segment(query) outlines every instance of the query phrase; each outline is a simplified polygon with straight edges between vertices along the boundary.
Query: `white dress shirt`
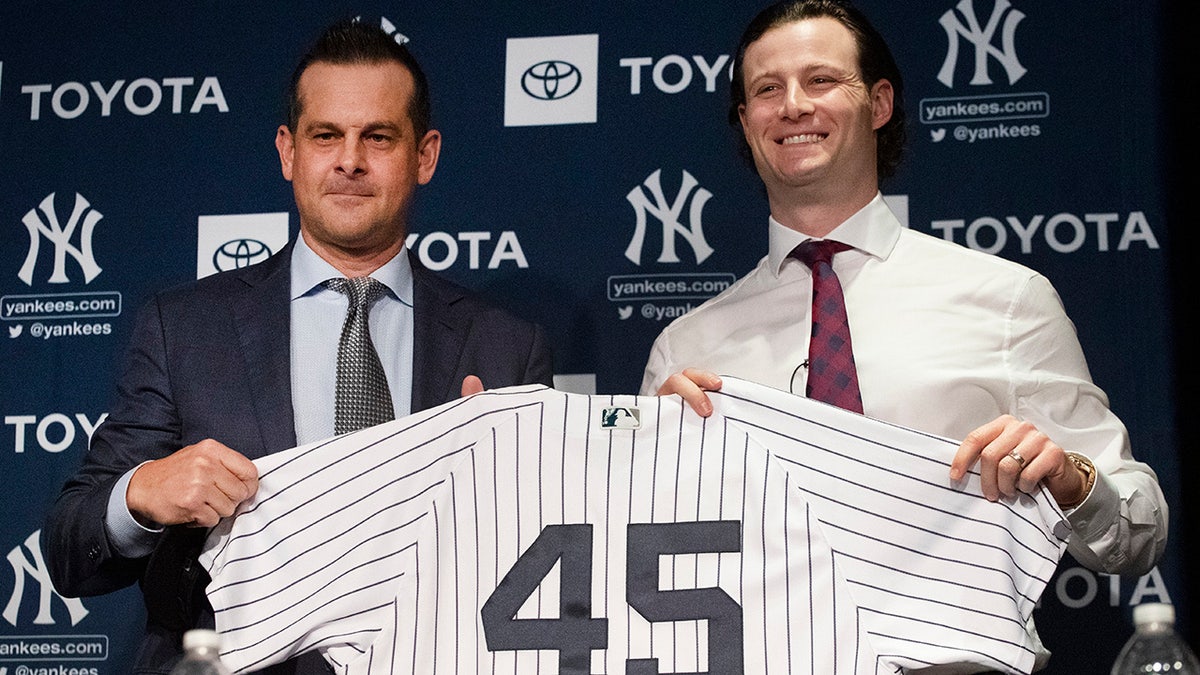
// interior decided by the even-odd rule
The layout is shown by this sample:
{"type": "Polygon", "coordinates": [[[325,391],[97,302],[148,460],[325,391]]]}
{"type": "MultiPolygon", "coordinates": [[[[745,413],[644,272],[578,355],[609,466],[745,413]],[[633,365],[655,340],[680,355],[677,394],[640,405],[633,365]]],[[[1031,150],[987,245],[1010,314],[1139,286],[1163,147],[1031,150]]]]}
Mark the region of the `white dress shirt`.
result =
{"type": "MultiPolygon", "coordinates": [[[[1090,456],[1099,472],[1095,486],[1085,502],[1067,514],[1074,530],[1068,551],[1087,568],[1110,573],[1143,573],[1153,566],[1165,548],[1168,509],[1153,470],[1132,458],[1127,429],[1109,409],[1106,394],[1093,384],[1073,326],[1047,278],[1019,264],[904,228],[879,196],[827,236],[856,247],[834,257],[833,266],[843,285],[865,415],[956,440],[1006,412],[1031,422],[1063,448],[1090,456]]],[[[672,374],[692,366],[804,395],[810,330],[811,276],[807,267],[787,254],[807,237],[770,219],[769,252],[753,270],[721,294],[670,324],[653,343],[641,391],[652,394],[672,374]]]]}

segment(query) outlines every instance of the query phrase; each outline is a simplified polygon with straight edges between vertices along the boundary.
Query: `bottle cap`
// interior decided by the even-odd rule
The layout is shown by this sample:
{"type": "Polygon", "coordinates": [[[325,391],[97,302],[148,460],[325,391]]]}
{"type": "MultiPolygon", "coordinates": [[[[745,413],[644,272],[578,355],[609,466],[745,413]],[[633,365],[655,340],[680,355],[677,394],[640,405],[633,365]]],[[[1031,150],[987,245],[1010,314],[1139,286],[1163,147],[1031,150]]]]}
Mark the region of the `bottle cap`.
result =
{"type": "Polygon", "coordinates": [[[1173,624],[1175,620],[1175,611],[1172,604],[1164,603],[1143,603],[1135,606],[1133,612],[1133,620],[1135,625],[1144,625],[1152,623],[1166,623],[1173,624]]]}
{"type": "Polygon", "coordinates": [[[196,648],[204,648],[219,649],[220,643],[220,636],[215,630],[207,629],[191,629],[186,632],[183,637],[183,646],[185,651],[196,648]]]}

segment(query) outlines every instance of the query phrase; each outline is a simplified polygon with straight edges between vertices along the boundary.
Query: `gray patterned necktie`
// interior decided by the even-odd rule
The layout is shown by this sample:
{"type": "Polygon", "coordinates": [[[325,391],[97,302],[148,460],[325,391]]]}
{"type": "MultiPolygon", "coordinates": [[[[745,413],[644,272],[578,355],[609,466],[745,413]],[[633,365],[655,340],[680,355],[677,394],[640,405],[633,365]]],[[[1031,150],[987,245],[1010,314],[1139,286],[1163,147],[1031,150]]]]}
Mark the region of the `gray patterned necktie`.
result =
{"type": "Polygon", "coordinates": [[[385,285],[369,277],[335,278],[324,282],[328,288],[349,296],[349,308],[339,342],[337,361],[335,404],[335,434],[342,434],[389,421],[394,419],[393,405],[385,373],[369,334],[368,315],[371,304],[385,293],[385,285]]]}

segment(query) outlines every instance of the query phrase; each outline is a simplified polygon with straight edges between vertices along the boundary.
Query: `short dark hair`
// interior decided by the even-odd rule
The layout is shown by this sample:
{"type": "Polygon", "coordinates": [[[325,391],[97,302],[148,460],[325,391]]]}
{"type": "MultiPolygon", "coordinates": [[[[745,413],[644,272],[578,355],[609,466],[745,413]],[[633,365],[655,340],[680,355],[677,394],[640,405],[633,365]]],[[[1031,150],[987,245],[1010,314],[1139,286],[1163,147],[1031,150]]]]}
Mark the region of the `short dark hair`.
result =
{"type": "MultiPolygon", "coordinates": [[[[847,0],[783,0],[768,7],[755,16],[744,31],[736,51],[731,81],[731,102],[728,114],[729,123],[736,129],[741,130],[739,108],[746,103],[744,84],[743,62],[746,49],[771,29],[802,20],[826,17],[834,19],[847,28],[854,38],[858,48],[861,74],[868,89],[884,78],[891,83],[894,94],[893,112],[890,120],[877,130],[877,172],[880,179],[893,176],[902,158],[906,141],[905,117],[903,97],[903,79],[887,43],[862,12],[847,0]]],[[[752,161],[748,144],[739,134],[741,151],[744,157],[752,161]]]]}
{"type": "Polygon", "coordinates": [[[344,64],[376,64],[390,62],[397,62],[409,71],[414,81],[414,88],[409,103],[409,116],[414,128],[417,140],[421,139],[431,126],[431,107],[428,81],[418,62],[408,49],[380,27],[352,19],[343,19],[329,26],[318,38],[300,60],[292,75],[287,92],[287,128],[294,133],[303,108],[298,89],[301,77],[307,68],[315,63],[344,64]]]}

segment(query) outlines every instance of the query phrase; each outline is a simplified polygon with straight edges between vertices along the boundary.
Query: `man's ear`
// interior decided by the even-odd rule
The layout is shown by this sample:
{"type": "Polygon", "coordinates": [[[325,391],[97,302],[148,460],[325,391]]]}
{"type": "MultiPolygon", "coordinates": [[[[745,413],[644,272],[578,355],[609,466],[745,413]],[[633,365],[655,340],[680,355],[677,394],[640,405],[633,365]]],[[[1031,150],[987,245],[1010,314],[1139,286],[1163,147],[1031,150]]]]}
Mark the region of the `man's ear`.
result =
{"type": "Polygon", "coordinates": [[[419,165],[418,170],[418,183],[423,185],[428,183],[433,177],[440,154],[441,142],[440,132],[430,129],[418,144],[419,165]]]}
{"type": "Polygon", "coordinates": [[[894,90],[889,80],[881,79],[873,86],[871,94],[871,102],[873,114],[873,129],[877,130],[886,124],[892,117],[894,101],[894,90]]]}
{"type": "Polygon", "coordinates": [[[293,136],[286,125],[282,125],[278,128],[275,143],[280,158],[282,174],[286,180],[291,181],[295,145],[293,136]]]}

